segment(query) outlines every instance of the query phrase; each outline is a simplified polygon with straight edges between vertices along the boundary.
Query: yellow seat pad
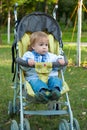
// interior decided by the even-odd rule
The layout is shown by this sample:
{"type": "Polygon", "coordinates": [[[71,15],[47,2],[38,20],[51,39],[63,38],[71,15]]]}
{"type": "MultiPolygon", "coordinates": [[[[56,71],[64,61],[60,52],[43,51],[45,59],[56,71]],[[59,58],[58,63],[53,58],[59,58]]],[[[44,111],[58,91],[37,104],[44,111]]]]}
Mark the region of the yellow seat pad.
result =
{"type": "MultiPolygon", "coordinates": [[[[35,68],[35,69],[38,74],[40,79],[45,82],[47,83],[48,79],[48,76],[50,72],[52,69],[52,64],[50,63],[43,63],[45,64],[36,63],[35,68]]],[[[30,44],[30,37],[31,33],[25,33],[21,40],[18,42],[19,53],[19,57],[22,57],[25,52],[28,51],[28,47],[30,44]]],[[[54,35],[48,34],[49,40],[49,52],[53,53],[58,55],[59,53],[59,44],[57,40],[52,36],[54,35]]],[[[24,71],[22,75],[23,79],[23,82],[26,82],[26,88],[29,95],[34,96],[35,95],[30,85],[27,81],[25,81],[24,75],[24,71]]],[[[69,92],[69,87],[65,81],[63,83],[63,88],[61,92],[61,94],[63,94],[67,92],[68,90],[69,92]]]]}

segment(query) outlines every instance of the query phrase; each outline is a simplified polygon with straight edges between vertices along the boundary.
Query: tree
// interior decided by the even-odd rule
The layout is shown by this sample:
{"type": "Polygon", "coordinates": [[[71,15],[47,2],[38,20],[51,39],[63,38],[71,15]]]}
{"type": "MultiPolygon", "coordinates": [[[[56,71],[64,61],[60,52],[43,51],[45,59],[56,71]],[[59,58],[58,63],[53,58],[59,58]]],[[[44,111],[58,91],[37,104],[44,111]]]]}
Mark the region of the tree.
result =
{"type": "Polygon", "coordinates": [[[70,16],[74,9],[77,4],[77,1],[75,0],[68,0],[70,1],[66,0],[63,0],[59,1],[59,9],[58,7],[59,11],[59,15],[58,13],[59,20],[63,15],[64,12],[65,14],[65,24],[67,24],[68,17],[69,19],[70,17],[70,16]]]}
{"type": "Polygon", "coordinates": [[[20,19],[27,14],[28,14],[34,11],[39,11],[46,12],[52,14],[53,5],[55,4],[56,0],[55,1],[53,0],[48,0],[50,1],[46,0],[33,0],[35,1],[29,0],[18,0],[20,1],[12,0],[6,0],[8,1],[4,0],[3,0],[2,5],[2,22],[5,26],[7,23],[7,19],[8,9],[10,11],[11,15],[11,22],[13,25],[13,21],[12,23],[14,16],[13,14],[14,4],[17,2],[19,6],[18,7],[18,18],[20,19]]]}
{"type": "MultiPolygon", "coordinates": [[[[78,0],[33,0],[35,1],[29,0],[17,0],[19,1],[15,0],[3,0],[2,3],[2,22],[5,26],[7,23],[7,18],[8,10],[10,10],[11,16],[11,25],[15,24],[14,23],[14,16],[13,12],[14,8],[14,4],[17,2],[19,6],[18,7],[18,18],[20,19],[27,14],[31,13],[35,11],[39,11],[46,12],[51,15],[52,15],[53,7],[54,9],[55,3],[59,2],[58,3],[58,10],[57,12],[58,16],[58,20],[60,20],[60,19],[63,15],[65,12],[66,21],[65,19],[65,24],[67,23],[67,19],[70,18],[71,15],[75,7],[78,3],[78,0]]],[[[86,0],[84,0],[84,4],[86,4],[87,6],[87,4],[86,0]]]]}

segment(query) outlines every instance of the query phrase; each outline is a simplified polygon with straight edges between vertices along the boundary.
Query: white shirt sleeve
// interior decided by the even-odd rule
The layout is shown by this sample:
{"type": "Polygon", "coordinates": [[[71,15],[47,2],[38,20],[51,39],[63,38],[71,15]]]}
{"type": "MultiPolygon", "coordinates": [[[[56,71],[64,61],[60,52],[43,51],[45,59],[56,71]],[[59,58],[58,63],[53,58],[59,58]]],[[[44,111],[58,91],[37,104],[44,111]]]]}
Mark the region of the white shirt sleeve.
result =
{"type": "Polygon", "coordinates": [[[63,59],[65,58],[61,55],[59,55],[57,56],[56,54],[48,53],[48,62],[55,62],[59,60],[57,59],[63,59]]]}
{"type": "Polygon", "coordinates": [[[25,53],[24,54],[22,58],[23,60],[27,61],[29,59],[34,59],[34,54],[33,56],[32,52],[28,51],[25,53]]]}

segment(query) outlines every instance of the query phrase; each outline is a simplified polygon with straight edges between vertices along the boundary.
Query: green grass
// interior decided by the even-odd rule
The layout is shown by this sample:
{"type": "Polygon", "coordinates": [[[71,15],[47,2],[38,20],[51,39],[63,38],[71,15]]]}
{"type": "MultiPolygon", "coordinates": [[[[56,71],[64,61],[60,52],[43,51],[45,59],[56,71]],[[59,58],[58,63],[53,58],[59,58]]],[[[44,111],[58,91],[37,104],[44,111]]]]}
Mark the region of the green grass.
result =
{"type": "MultiPolygon", "coordinates": [[[[8,43],[6,42],[8,42],[8,38],[7,33],[3,33],[1,34],[2,42],[3,44],[7,44],[5,43],[10,44],[8,43]]],[[[10,35],[10,43],[11,45],[13,42],[14,36],[12,32],[10,35]]]]}
{"type": "MultiPolygon", "coordinates": [[[[62,38],[64,42],[77,42],[77,36],[78,32],[77,27],[74,31],[74,28],[70,27],[63,27],[61,28],[62,32],[62,38]]],[[[81,34],[81,42],[87,42],[87,36],[86,38],[87,34],[87,31],[83,31],[82,29],[81,34]]],[[[87,30],[87,29],[86,28],[86,30],[87,30]]]]}
{"type": "MultiPolygon", "coordinates": [[[[87,104],[86,100],[87,94],[87,78],[86,80],[87,74],[87,69],[82,67],[83,66],[79,67],[73,66],[68,66],[65,72],[65,78],[70,88],[69,97],[71,105],[71,107],[75,118],[76,117],[78,119],[81,129],[82,130],[86,130],[87,128],[87,104]]],[[[13,93],[12,84],[13,86],[12,80],[13,76],[11,72],[11,45],[2,44],[1,46],[0,44],[0,127],[3,126],[2,128],[8,130],[9,130],[9,124],[10,118],[7,113],[8,111],[8,102],[13,99],[13,93]]],[[[55,130],[58,128],[59,120],[65,118],[64,116],[60,117],[54,116],[50,118],[50,117],[33,116],[29,118],[32,130],[51,130],[51,129],[55,130]]],[[[65,52],[69,59],[72,59],[72,63],[69,65],[75,65],[76,50],[74,49],[77,47],[69,45],[65,45],[64,48],[65,52]],[[69,51],[70,48],[70,53],[69,51]]],[[[87,48],[83,47],[82,49],[83,59],[82,61],[86,60],[87,62],[87,55],[86,57],[87,52],[87,48]]],[[[40,107],[42,107],[41,105],[40,107]]]]}
{"type": "MultiPolygon", "coordinates": [[[[65,44],[64,47],[64,51],[68,59],[69,63],[69,65],[76,65],[77,63],[77,58],[78,60],[77,53],[77,48],[76,44],[67,44],[69,45],[65,44]]],[[[81,46],[81,64],[82,66],[86,66],[87,64],[87,56],[86,58],[87,52],[87,46],[83,47],[85,46],[81,46]]]]}
{"type": "MultiPolygon", "coordinates": [[[[66,54],[69,60],[69,65],[66,70],[64,76],[65,74],[65,79],[67,82],[70,88],[69,97],[74,117],[78,119],[81,129],[82,130],[87,130],[87,92],[87,69],[84,67],[78,67],[74,64],[76,64],[76,46],[74,45],[70,45],[70,44],[68,45],[64,45],[64,51],[66,54]]],[[[9,130],[9,124],[10,118],[7,113],[8,111],[8,102],[13,99],[13,90],[12,85],[13,87],[13,83],[12,81],[13,75],[11,72],[11,56],[12,58],[11,49],[11,44],[5,44],[5,41],[4,43],[0,45],[0,127],[5,130],[9,130]]],[[[55,130],[58,128],[59,120],[65,118],[65,116],[56,116],[50,117],[44,116],[46,117],[40,116],[33,116],[29,118],[29,119],[32,130],[55,130]]],[[[82,63],[87,62],[87,47],[82,47],[82,63]]],[[[41,108],[44,106],[40,105],[41,108]]],[[[18,118],[18,115],[17,117],[14,118],[18,118]]],[[[36,107],[37,109],[37,106],[36,107]]]]}
{"type": "MultiPolygon", "coordinates": [[[[64,33],[63,31],[62,38],[64,42],[77,42],[77,32],[74,32],[74,33],[70,31],[71,32],[66,31],[64,33]]],[[[87,36],[86,38],[87,32],[82,32],[81,38],[81,42],[87,42],[87,36]]]]}
{"type": "Polygon", "coordinates": [[[11,66],[11,46],[7,45],[0,45],[0,99],[1,97],[0,102],[0,126],[1,124],[5,125],[5,121],[6,123],[8,119],[7,111],[8,107],[8,102],[10,98],[11,100],[12,96],[12,90],[13,92],[12,87],[12,81],[11,66]]]}

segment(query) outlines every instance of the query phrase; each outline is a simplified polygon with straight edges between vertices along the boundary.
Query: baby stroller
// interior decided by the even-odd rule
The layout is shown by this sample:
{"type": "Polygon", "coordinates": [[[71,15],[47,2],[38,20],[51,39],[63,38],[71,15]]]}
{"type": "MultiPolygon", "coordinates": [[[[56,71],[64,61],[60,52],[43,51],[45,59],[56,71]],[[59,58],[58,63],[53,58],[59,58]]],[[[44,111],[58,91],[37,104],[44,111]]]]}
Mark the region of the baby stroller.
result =
{"type": "MultiPolygon", "coordinates": [[[[14,64],[15,66],[14,79],[14,92],[13,101],[9,101],[8,109],[8,113],[11,117],[12,116],[17,113],[21,114],[20,115],[20,120],[19,125],[16,120],[12,119],[11,124],[11,130],[30,130],[30,124],[27,118],[25,118],[27,114],[28,115],[41,115],[45,116],[56,115],[68,115],[69,117],[69,119],[68,120],[64,119],[61,120],[59,124],[58,130],[80,130],[79,124],[76,118],[73,118],[73,114],[71,108],[69,99],[68,94],[69,88],[66,82],[65,81],[63,72],[64,72],[65,67],[67,64],[67,59],[65,65],[61,67],[58,63],[54,63],[46,64],[44,67],[44,63],[40,64],[38,64],[35,66],[37,73],[39,73],[42,78],[45,78],[43,77],[44,75],[46,76],[48,75],[51,68],[54,67],[58,67],[59,69],[60,75],[63,82],[63,88],[61,92],[61,95],[64,95],[65,93],[66,101],[48,101],[47,106],[49,107],[45,110],[30,110],[30,106],[33,102],[34,104],[38,103],[36,98],[34,93],[31,87],[27,81],[25,81],[23,67],[24,66],[28,68],[29,67],[27,63],[21,59],[21,58],[26,51],[27,51],[29,43],[29,37],[32,32],[39,31],[44,31],[48,33],[49,37],[49,51],[53,53],[58,54],[64,55],[63,49],[63,45],[62,41],[60,28],[58,24],[54,18],[53,17],[41,12],[35,12],[23,17],[18,26],[17,31],[17,36],[14,43],[12,47],[12,56],[13,58],[12,69],[14,69],[14,64]],[[66,109],[61,109],[65,106],[66,109]],[[39,71],[40,69],[40,73],[39,71]]],[[[39,103],[44,104],[44,102],[39,102],[39,103]]]]}

